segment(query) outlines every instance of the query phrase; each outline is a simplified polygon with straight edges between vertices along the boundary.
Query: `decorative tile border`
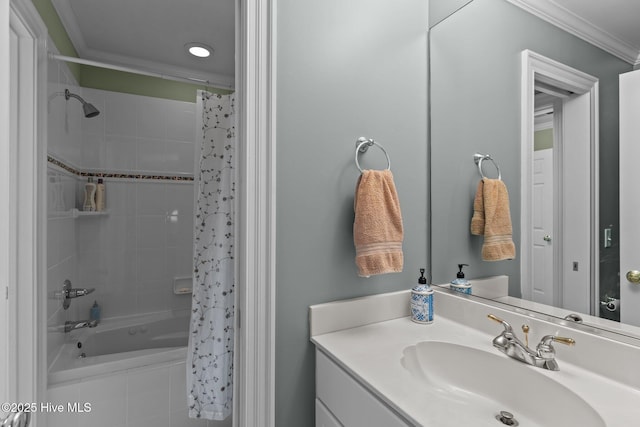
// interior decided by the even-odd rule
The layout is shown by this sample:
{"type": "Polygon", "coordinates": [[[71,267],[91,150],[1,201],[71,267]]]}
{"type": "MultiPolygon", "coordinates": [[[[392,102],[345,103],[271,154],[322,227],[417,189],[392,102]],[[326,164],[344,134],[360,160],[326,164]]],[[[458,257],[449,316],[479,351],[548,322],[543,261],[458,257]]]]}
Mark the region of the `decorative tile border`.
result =
{"type": "Polygon", "coordinates": [[[81,172],[71,167],[56,159],[51,156],[48,155],[47,158],[48,163],[50,163],[61,168],[70,173],[78,176],[82,173],[81,172]]]}
{"type": "Polygon", "coordinates": [[[194,181],[194,177],[190,176],[168,175],[147,174],[131,173],[121,173],[99,172],[91,172],[81,171],[67,165],[61,161],[53,157],[48,155],[47,158],[48,163],[50,163],[63,169],[68,172],[81,177],[94,177],[101,178],[124,179],[151,180],[182,181],[194,181]]]}

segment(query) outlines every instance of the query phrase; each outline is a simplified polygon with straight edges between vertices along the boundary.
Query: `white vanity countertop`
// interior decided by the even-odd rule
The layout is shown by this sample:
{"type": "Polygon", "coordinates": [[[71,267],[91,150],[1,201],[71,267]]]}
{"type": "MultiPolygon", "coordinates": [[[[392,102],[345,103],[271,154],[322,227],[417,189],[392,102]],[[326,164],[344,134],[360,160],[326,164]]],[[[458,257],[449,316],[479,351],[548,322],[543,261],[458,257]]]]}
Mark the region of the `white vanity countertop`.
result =
{"type": "MultiPolygon", "coordinates": [[[[435,323],[427,325],[418,324],[405,317],[313,336],[312,341],[318,348],[359,381],[370,391],[412,423],[421,426],[499,426],[495,419],[479,420],[466,413],[463,405],[450,398],[444,398],[436,388],[426,386],[423,381],[403,367],[403,350],[422,341],[443,341],[483,350],[505,358],[505,363],[521,363],[507,357],[492,346],[492,339],[502,331],[502,326],[496,325],[496,335],[490,335],[440,316],[436,313],[435,323]]],[[[554,372],[522,364],[524,368],[532,369],[572,390],[596,410],[609,427],[633,425],[640,418],[640,391],[564,361],[560,353],[557,359],[561,370],[554,372]]],[[[521,389],[512,391],[528,395],[536,392],[523,383],[521,389]]],[[[580,351],[579,343],[567,351],[580,351]]],[[[496,408],[496,412],[510,408],[496,408]]],[[[603,364],[607,365],[607,360],[602,360],[603,364]]]]}

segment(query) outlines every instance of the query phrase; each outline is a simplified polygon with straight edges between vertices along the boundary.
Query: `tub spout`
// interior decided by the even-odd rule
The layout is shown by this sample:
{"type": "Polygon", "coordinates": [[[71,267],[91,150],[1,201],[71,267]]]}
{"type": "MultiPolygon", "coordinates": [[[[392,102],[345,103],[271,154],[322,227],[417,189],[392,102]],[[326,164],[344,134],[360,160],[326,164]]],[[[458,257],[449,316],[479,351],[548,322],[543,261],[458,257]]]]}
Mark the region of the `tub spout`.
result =
{"type": "Polygon", "coordinates": [[[90,328],[96,327],[98,324],[98,320],[83,320],[79,321],[66,321],[64,327],[65,334],[73,330],[89,327],[90,328]]]}

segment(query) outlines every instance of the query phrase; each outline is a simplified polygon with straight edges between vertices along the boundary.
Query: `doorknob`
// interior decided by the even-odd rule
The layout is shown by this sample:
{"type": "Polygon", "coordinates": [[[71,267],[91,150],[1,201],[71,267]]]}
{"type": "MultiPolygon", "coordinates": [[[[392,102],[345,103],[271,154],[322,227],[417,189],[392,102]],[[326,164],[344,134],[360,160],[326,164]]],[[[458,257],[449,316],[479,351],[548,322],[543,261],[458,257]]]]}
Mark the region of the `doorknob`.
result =
{"type": "Polygon", "coordinates": [[[545,235],[543,238],[544,241],[549,242],[552,240],[551,236],[549,235],[545,235]]]}
{"type": "Polygon", "coordinates": [[[629,282],[636,284],[640,283],[640,271],[636,270],[631,270],[626,273],[626,277],[629,282]]]}

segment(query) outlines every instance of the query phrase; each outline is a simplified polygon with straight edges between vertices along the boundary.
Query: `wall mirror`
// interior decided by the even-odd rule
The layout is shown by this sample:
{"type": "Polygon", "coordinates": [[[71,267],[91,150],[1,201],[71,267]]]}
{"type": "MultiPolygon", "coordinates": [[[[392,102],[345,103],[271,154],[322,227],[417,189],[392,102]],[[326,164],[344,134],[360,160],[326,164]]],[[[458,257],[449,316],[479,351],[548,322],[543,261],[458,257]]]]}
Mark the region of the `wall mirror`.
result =
{"type": "MultiPolygon", "coordinates": [[[[619,119],[619,75],[633,71],[633,62],[598,47],[540,18],[513,3],[533,3],[507,0],[480,0],[449,2],[432,0],[430,38],[430,120],[431,266],[433,283],[447,283],[456,277],[458,263],[468,264],[467,278],[476,278],[497,275],[509,275],[509,293],[493,300],[560,319],[572,312],[584,319],[583,327],[613,332],[640,340],[640,324],[625,320],[621,289],[630,285],[620,276],[619,119]],[[480,175],[473,158],[475,153],[489,153],[500,168],[502,179],[508,188],[514,241],[517,251],[515,259],[492,262],[483,261],[481,255],[483,238],[469,233],[473,202],[480,175]],[[522,117],[524,50],[595,80],[590,100],[582,96],[590,90],[581,91],[555,84],[542,76],[532,80],[532,117],[522,117]],[[523,193],[538,191],[530,186],[539,184],[522,161],[529,155],[533,164],[546,163],[551,169],[547,176],[565,183],[561,186],[550,184],[546,191],[526,200],[533,200],[528,216],[535,217],[546,209],[551,222],[542,231],[523,225],[523,193]],[[593,121],[576,138],[584,143],[581,154],[570,149],[571,115],[576,111],[591,112],[593,121]],[[552,249],[546,264],[535,264],[533,236],[552,249]],[[523,128],[529,120],[532,136],[531,152],[523,153],[523,128]],[[523,254],[530,259],[539,285],[534,284],[522,258],[523,254]],[[583,185],[584,196],[573,199],[574,192],[569,185],[572,181],[583,185]],[[580,204],[580,210],[570,210],[580,204]]],[[[488,177],[495,178],[496,169],[487,161],[483,166],[488,177]]]]}

